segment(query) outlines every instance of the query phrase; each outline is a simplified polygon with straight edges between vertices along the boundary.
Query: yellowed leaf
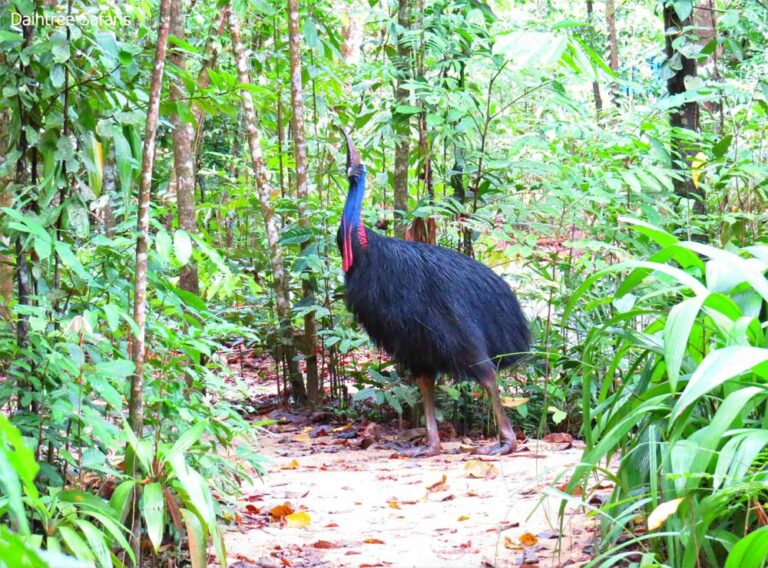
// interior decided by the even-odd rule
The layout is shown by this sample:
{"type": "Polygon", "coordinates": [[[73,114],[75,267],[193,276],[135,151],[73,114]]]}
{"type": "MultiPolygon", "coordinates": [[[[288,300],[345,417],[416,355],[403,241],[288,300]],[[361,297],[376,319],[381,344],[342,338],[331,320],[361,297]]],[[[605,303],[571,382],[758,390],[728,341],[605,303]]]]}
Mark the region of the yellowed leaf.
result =
{"type": "Polygon", "coordinates": [[[680,504],[683,500],[683,498],[680,498],[672,500],[659,504],[648,517],[648,530],[656,530],[662,526],[666,520],[668,518],[676,512],[680,504]]]}
{"type": "Polygon", "coordinates": [[[515,550],[521,550],[523,547],[515,542],[510,536],[505,536],[504,539],[504,547],[508,549],[515,550]]]}
{"type": "Polygon", "coordinates": [[[308,434],[304,433],[300,434],[299,434],[294,437],[294,440],[304,442],[308,442],[312,441],[308,434]]]}
{"type": "Polygon", "coordinates": [[[519,541],[521,545],[528,547],[537,544],[538,540],[536,536],[535,536],[529,532],[525,532],[519,537],[519,541]]]}
{"type": "Polygon", "coordinates": [[[698,190],[699,186],[699,181],[704,169],[707,160],[707,156],[702,152],[698,152],[694,157],[691,163],[691,177],[694,185],[698,190]]]}
{"type": "Polygon", "coordinates": [[[310,525],[311,519],[310,515],[304,511],[300,511],[295,513],[290,514],[285,517],[286,522],[286,526],[290,528],[304,528],[310,525]]]}
{"type": "Polygon", "coordinates": [[[529,401],[529,398],[521,397],[502,397],[501,400],[503,406],[508,408],[512,408],[523,405],[529,401]]]}
{"type": "Polygon", "coordinates": [[[389,501],[388,504],[389,507],[395,509],[401,509],[400,504],[396,501],[389,501]]]}
{"type": "Polygon", "coordinates": [[[281,465],[281,469],[286,470],[291,470],[295,469],[299,467],[299,462],[295,459],[289,463],[282,466],[281,465]]]}
{"type": "Polygon", "coordinates": [[[287,502],[282,505],[275,506],[269,511],[271,516],[276,519],[281,519],[294,512],[293,507],[287,502]]]}
{"type": "Polygon", "coordinates": [[[349,430],[351,428],[352,424],[353,423],[349,423],[342,426],[333,429],[333,432],[337,432],[337,433],[341,432],[345,432],[349,430]]]}
{"type": "Polygon", "coordinates": [[[498,473],[498,469],[491,463],[478,460],[468,460],[465,465],[465,470],[470,477],[491,479],[495,478],[498,473]]]}
{"type": "Polygon", "coordinates": [[[467,515],[463,515],[458,518],[458,521],[462,522],[463,521],[469,520],[470,517],[467,515]]]}
{"type": "Polygon", "coordinates": [[[431,493],[434,492],[447,491],[448,487],[446,483],[447,479],[446,474],[442,474],[442,477],[440,481],[438,481],[427,487],[427,491],[431,493]]]}
{"type": "Polygon", "coordinates": [[[375,538],[364,539],[364,543],[369,544],[385,544],[383,540],[375,538]]]}

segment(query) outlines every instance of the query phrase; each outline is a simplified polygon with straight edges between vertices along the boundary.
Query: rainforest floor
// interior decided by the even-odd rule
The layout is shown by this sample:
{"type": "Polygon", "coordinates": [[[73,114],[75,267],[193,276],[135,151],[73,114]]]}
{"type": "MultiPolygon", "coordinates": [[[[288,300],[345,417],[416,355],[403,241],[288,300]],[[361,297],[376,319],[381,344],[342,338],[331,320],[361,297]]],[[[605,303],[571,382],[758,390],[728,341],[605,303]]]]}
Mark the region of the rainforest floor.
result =
{"type": "MultiPolygon", "coordinates": [[[[408,446],[418,431],[400,431],[396,425],[324,423],[324,415],[300,415],[277,409],[266,416],[276,421],[261,438],[260,451],[268,461],[264,477],[254,476],[232,526],[226,532],[227,551],[232,568],[335,567],[463,567],[541,566],[546,567],[581,566],[593,557],[595,522],[581,510],[568,508],[561,528],[558,517],[559,499],[545,494],[546,488],[563,488],[583,451],[579,443],[561,435],[521,442],[515,455],[500,457],[478,457],[461,452],[468,439],[444,442],[445,455],[427,458],[403,458],[397,450],[408,446]]],[[[608,487],[598,487],[593,499],[599,499],[608,487]]]]}

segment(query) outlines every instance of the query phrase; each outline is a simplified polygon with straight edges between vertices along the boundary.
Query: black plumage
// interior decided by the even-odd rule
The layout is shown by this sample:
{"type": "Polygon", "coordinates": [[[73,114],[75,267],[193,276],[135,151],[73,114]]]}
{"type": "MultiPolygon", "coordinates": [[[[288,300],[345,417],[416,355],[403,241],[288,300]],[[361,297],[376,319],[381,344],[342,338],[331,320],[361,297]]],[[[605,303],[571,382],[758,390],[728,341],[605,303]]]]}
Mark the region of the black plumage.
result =
{"type": "Polygon", "coordinates": [[[455,377],[477,379],[491,395],[503,442],[490,451],[504,453],[514,449],[514,434],[500,403],[495,371],[515,365],[529,349],[529,329],[517,298],[503,279],[486,266],[458,252],[437,246],[383,236],[363,226],[360,215],[366,173],[352,142],[347,137],[348,149],[347,171],[350,188],[337,238],[344,264],[347,306],[375,342],[418,379],[424,398],[429,444],[419,453],[434,454],[440,450],[432,399],[433,380],[438,373],[448,373],[455,377]]]}

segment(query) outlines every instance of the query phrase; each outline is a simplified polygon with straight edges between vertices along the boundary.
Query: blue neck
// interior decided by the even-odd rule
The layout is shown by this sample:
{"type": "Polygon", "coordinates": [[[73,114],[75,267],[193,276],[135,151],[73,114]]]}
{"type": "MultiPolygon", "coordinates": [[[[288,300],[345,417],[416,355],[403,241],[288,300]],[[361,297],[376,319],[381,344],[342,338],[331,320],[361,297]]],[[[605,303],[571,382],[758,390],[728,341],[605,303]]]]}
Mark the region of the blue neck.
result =
{"type": "Polygon", "coordinates": [[[350,179],[349,185],[349,189],[342,216],[342,226],[347,229],[356,229],[360,224],[362,204],[365,191],[365,187],[366,171],[364,166],[361,165],[359,175],[350,179]]]}

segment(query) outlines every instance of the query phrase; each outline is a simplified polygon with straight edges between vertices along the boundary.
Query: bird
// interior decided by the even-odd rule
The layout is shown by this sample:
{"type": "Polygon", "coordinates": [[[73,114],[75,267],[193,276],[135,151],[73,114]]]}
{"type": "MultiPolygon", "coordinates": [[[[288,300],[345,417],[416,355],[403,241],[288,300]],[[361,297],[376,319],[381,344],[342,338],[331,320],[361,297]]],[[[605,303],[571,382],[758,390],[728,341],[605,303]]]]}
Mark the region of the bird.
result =
{"type": "Polygon", "coordinates": [[[498,427],[499,438],[496,444],[476,447],[475,453],[499,455],[508,454],[516,450],[516,435],[502,404],[496,376],[498,371],[517,365],[530,349],[530,333],[528,323],[515,294],[501,277],[485,265],[457,251],[434,245],[386,236],[366,227],[361,218],[366,182],[366,169],[350,135],[343,129],[347,149],[346,170],[349,186],[337,236],[337,244],[342,257],[345,288],[344,297],[346,305],[377,347],[381,348],[416,381],[422,396],[426,429],[425,444],[404,453],[417,457],[440,455],[442,451],[435,412],[434,389],[437,376],[447,374],[458,380],[476,380],[488,394],[498,427]]]}

